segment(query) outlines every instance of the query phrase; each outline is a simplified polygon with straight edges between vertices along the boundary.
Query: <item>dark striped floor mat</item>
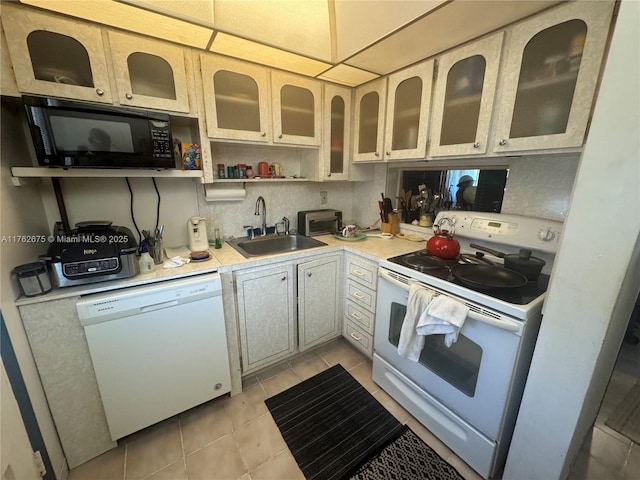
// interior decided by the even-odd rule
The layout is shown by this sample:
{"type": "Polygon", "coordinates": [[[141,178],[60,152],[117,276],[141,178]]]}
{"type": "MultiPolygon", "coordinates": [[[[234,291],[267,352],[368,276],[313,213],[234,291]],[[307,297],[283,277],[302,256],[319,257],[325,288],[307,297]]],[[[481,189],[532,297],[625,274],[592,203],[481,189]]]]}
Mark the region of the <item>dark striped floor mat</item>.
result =
{"type": "Polygon", "coordinates": [[[341,366],[341,365],[337,365],[265,401],[284,439],[305,477],[310,480],[334,480],[346,478],[381,449],[391,439],[397,437],[404,427],[356,380],[341,366]]]}

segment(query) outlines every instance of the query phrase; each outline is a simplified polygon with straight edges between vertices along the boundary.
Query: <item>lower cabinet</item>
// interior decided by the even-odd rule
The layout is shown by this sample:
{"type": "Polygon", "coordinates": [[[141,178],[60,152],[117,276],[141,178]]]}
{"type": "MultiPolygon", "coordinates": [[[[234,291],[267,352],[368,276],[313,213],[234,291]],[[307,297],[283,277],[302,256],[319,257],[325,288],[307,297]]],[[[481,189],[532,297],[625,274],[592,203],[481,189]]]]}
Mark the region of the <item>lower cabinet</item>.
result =
{"type": "Polygon", "coordinates": [[[346,254],[345,269],[346,285],[345,292],[346,302],[344,312],[344,321],[343,334],[346,340],[370,358],[373,356],[373,342],[376,300],[377,276],[378,263],[356,255],[346,254]]]}
{"type": "Polygon", "coordinates": [[[315,257],[311,260],[287,262],[270,266],[235,272],[234,277],[237,296],[237,309],[240,335],[242,374],[247,374],[276,363],[298,352],[340,336],[342,311],[342,254],[315,257]]]}

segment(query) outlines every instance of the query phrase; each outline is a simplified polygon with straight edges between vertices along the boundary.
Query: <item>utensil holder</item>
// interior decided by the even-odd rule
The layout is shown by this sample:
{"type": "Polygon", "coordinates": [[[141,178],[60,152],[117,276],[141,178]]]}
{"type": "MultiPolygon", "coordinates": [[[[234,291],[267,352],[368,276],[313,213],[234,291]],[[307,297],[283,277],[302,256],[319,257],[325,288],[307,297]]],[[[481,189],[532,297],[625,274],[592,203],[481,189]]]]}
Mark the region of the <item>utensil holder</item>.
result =
{"type": "Polygon", "coordinates": [[[158,240],[152,245],[150,245],[149,250],[150,254],[153,259],[155,265],[159,265],[163,263],[164,259],[163,244],[162,240],[158,240]]]}
{"type": "Polygon", "coordinates": [[[388,213],[388,222],[381,222],[381,233],[388,233],[395,234],[400,233],[399,221],[397,213],[388,213]]]}

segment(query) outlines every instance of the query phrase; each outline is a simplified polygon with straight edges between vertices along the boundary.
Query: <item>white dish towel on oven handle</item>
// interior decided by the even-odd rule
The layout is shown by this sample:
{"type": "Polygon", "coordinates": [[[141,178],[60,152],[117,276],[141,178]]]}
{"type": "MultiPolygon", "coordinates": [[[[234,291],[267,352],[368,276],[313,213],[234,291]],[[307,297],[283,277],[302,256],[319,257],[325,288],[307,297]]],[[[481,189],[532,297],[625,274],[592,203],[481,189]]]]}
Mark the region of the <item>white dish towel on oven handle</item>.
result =
{"type": "Polygon", "coordinates": [[[445,295],[439,295],[430,302],[425,312],[419,318],[416,328],[418,335],[445,334],[444,342],[448,348],[457,340],[459,331],[462,327],[468,315],[469,308],[461,302],[445,295]]]}
{"type": "Polygon", "coordinates": [[[433,291],[424,288],[417,283],[412,283],[409,288],[406,313],[402,325],[397,351],[399,355],[417,363],[425,342],[424,336],[418,334],[416,330],[419,319],[426,311],[434,295],[433,291]]]}

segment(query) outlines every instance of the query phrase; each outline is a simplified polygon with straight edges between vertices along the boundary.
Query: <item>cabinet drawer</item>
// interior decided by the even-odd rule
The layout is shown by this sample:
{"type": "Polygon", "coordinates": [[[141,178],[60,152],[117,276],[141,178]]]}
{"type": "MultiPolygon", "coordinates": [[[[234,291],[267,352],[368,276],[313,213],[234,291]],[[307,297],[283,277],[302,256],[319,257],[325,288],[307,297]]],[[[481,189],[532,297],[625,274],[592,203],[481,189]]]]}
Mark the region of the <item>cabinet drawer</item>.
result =
{"type": "Polygon", "coordinates": [[[350,279],[347,279],[347,285],[346,298],[355,302],[362,307],[372,312],[375,311],[376,295],[375,291],[362,286],[350,279]]]}
{"type": "Polygon", "coordinates": [[[346,304],[345,317],[345,321],[354,323],[368,333],[373,334],[374,322],[374,314],[351,301],[347,301],[346,304]]]}
{"type": "Polygon", "coordinates": [[[344,335],[347,340],[370,358],[372,357],[373,351],[373,336],[364,332],[350,322],[346,321],[344,329],[344,335]]]}
{"type": "Polygon", "coordinates": [[[374,290],[376,289],[377,275],[377,264],[359,259],[351,258],[347,258],[347,277],[361,284],[374,290]]]}

